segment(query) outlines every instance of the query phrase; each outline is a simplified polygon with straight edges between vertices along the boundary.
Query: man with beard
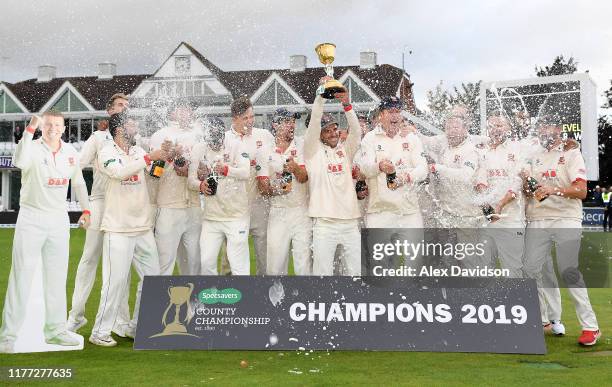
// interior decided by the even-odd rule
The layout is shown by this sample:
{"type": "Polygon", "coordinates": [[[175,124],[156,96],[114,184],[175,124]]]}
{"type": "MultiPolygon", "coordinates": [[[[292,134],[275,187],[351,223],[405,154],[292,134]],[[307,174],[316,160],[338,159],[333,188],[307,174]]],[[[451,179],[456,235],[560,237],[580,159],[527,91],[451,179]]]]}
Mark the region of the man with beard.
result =
{"type": "Polygon", "coordinates": [[[79,164],[78,154],[72,146],[63,142],[61,137],[65,130],[63,114],[55,112],[45,112],[42,117],[33,116],[15,151],[12,163],[22,171],[22,185],[20,193],[20,207],[13,241],[12,262],[0,331],[0,352],[12,354],[17,334],[25,318],[26,304],[30,294],[35,267],[42,261],[43,288],[45,307],[45,321],[44,334],[46,343],[67,346],[76,346],[80,343],[77,338],[66,331],[66,279],[68,270],[70,229],[66,203],[66,198],[69,181],[74,188],[83,210],[79,223],[86,229],[91,221],[86,187],[79,164]],[[34,132],[42,124],[42,138],[33,141],[34,132]]]}
{"type": "Polygon", "coordinates": [[[269,154],[269,161],[270,187],[269,192],[271,204],[267,234],[267,275],[284,275],[288,274],[289,252],[293,257],[295,275],[310,275],[312,270],[311,252],[312,232],[312,223],[308,213],[308,187],[306,183],[308,179],[303,156],[303,143],[297,143],[294,137],[296,115],[283,108],[275,110],[272,122],[272,132],[275,137],[275,151],[269,154]]]}
{"type": "MultiPolygon", "coordinates": [[[[93,172],[93,183],[90,198],[90,206],[92,210],[91,223],[86,232],[82,255],[77,269],[71,307],[67,324],[67,329],[75,333],[88,322],[84,316],[86,304],[95,280],[98,263],[102,254],[103,233],[100,228],[104,206],[105,193],[108,180],[105,174],[101,173],[101,166],[98,161],[98,154],[105,145],[112,142],[112,137],[108,131],[108,121],[104,120],[99,127],[88,139],[83,146],[80,153],[80,165],[84,167],[91,164],[93,172]]],[[[113,331],[121,337],[125,337],[125,331],[130,321],[127,290],[125,294],[121,299],[118,316],[113,331]]],[[[111,115],[124,112],[129,106],[128,98],[125,94],[119,93],[113,95],[107,103],[107,113],[111,115]]],[[[128,275],[128,290],[130,280],[128,275]]]]}
{"type": "Polygon", "coordinates": [[[109,122],[109,131],[114,141],[106,144],[98,156],[101,172],[107,176],[108,180],[105,193],[106,203],[100,229],[104,232],[102,284],[99,308],[89,341],[93,344],[106,347],[115,346],[116,342],[110,335],[126,286],[128,274],[133,264],[141,279],[137,289],[134,317],[130,322],[125,335],[133,339],[137,322],[143,277],[149,275],[159,275],[159,258],[152,230],[153,224],[152,214],[148,207],[150,202],[149,195],[145,180],[145,169],[152,161],[167,159],[168,155],[162,150],[157,150],[148,154],[138,146],[133,146],[138,128],[136,123],[120,113],[111,116],[109,122]]]}
{"type": "Polygon", "coordinates": [[[162,149],[162,146],[172,146],[171,159],[166,161],[163,173],[156,182],[156,195],[155,199],[158,209],[155,225],[155,235],[160,261],[160,271],[162,275],[173,275],[179,245],[183,247],[182,251],[186,254],[186,264],[178,263],[182,275],[195,275],[199,273],[200,257],[201,211],[198,194],[188,189],[187,184],[188,166],[192,147],[200,141],[201,134],[194,128],[193,111],[189,103],[178,101],[170,108],[169,125],[154,133],[150,142],[151,149],[162,149]]]}
{"type": "MultiPolygon", "coordinates": [[[[554,242],[556,253],[558,270],[565,281],[574,304],[579,322],[582,327],[582,333],[578,341],[581,345],[590,346],[595,344],[601,335],[582,275],[578,267],[578,261],[582,232],[582,201],[586,196],[586,171],[583,157],[578,148],[566,149],[562,136],[563,112],[552,112],[539,117],[537,127],[542,149],[533,155],[530,163],[529,178],[525,180],[524,188],[529,198],[526,211],[527,223],[525,246],[526,252],[523,263],[526,276],[537,279],[541,306],[545,305],[546,299],[542,287],[550,288],[551,285],[542,283],[542,270],[550,256],[551,249],[554,242]]],[[[554,97],[550,105],[554,107],[554,97]]],[[[563,104],[557,107],[562,109],[563,104]]]]}
{"type": "MultiPolygon", "coordinates": [[[[344,143],[339,142],[338,124],[333,116],[328,113],[323,114],[324,99],[318,94],[313,105],[311,117],[305,137],[304,148],[304,155],[308,178],[310,196],[309,203],[309,216],[314,218],[313,237],[313,275],[333,275],[333,266],[334,254],[338,245],[344,245],[344,261],[347,275],[361,275],[360,250],[360,236],[358,225],[360,214],[352,179],[352,162],[359,147],[360,131],[359,123],[350,103],[348,93],[336,93],[335,98],[342,103],[349,127],[348,139],[344,143]]],[[[322,83],[332,78],[324,77],[320,79],[322,83]]]]}
{"type": "Polygon", "coordinates": [[[247,153],[243,152],[238,142],[225,142],[225,127],[220,119],[213,117],[205,121],[204,141],[194,145],[188,178],[190,190],[205,195],[202,228],[200,240],[201,248],[201,275],[217,275],[217,259],[222,243],[226,241],[229,264],[233,275],[250,275],[250,266],[248,236],[249,218],[249,197],[250,161],[247,153]]]}

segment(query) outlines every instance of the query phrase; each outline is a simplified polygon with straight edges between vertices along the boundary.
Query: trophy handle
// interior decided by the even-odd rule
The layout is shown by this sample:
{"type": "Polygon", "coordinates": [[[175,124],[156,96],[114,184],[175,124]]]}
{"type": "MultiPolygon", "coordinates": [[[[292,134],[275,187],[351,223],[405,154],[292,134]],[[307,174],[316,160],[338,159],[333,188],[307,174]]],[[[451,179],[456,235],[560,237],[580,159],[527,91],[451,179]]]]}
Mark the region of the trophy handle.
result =
{"type": "Polygon", "coordinates": [[[165,310],[162,317],[162,323],[164,327],[167,326],[166,320],[167,314],[172,306],[174,305],[170,302],[166,309],[165,310]]]}
{"type": "Polygon", "coordinates": [[[194,288],[194,284],[193,283],[189,283],[186,285],[188,285],[190,289],[189,298],[187,301],[187,309],[186,320],[186,324],[189,324],[193,316],[193,312],[190,300],[190,298],[194,288]]]}

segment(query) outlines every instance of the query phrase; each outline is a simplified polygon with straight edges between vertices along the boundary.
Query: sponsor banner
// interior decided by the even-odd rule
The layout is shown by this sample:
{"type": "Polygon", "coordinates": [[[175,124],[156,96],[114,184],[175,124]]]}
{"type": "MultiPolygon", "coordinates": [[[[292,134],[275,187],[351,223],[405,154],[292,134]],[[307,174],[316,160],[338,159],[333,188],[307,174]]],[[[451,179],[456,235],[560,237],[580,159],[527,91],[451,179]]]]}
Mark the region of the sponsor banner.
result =
{"type": "Polygon", "coordinates": [[[15,168],[15,167],[12,163],[12,157],[10,156],[0,156],[0,169],[6,169],[15,168]]]}
{"type": "Polygon", "coordinates": [[[582,224],[590,226],[602,226],[603,222],[604,214],[604,207],[583,207],[583,215],[582,224]]]}
{"type": "Polygon", "coordinates": [[[379,283],[373,279],[366,281],[359,277],[241,276],[151,276],[144,279],[139,317],[134,348],[140,350],[169,350],[188,349],[211,350],[360,350],[517,353],[542,354],[546,352],[540,317],[537,288],[534,281],[524,279],[464,280],[481,283],[462,288],[427,287],[407,278],[392,278],[379,283]]]}

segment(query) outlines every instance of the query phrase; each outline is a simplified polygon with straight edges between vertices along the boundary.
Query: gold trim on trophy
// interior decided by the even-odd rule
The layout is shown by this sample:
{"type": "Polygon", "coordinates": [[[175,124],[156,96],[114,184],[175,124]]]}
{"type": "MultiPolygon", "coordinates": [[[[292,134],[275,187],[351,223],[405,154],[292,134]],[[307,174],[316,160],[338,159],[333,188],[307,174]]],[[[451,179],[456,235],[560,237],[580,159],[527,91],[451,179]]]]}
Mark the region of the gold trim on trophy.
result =
{"type": "MultiPolygon", "coordinates": [[[[332,64],[335,58],[335,52],[336,46],[332,43],[321,43],[315,47],[315,51],[317,54],[321,63],[325,66],[325,72],[329,77],[333,78],[333,68],[332,64]]],[[[346,92],[347,90],[337,79],[331,79],[324,84],[320,93],[323,98],[330,99],[334,99],[335,94],[341,92],[346,92]]]]}

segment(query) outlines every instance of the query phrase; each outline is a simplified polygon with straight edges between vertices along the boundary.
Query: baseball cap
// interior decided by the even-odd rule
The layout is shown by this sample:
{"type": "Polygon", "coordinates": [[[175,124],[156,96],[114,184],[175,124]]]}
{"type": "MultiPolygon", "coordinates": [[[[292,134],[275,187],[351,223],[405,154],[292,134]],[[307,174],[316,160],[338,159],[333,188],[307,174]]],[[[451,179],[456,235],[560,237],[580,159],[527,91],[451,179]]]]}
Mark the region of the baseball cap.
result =
{"type": "Polygon", "coordinates": [[[379,110],[391,109],[395,108],[400,110],[404,108],[404,104],[402,100],[399,98],[395,96],[387,96],[389,97],[384,97],[380,102],[378,106],[379,110]]]}
{"type": "Polygon", "coordinates": [[[324,128],[332,124],[334,124],[338,125],[338,121],[337,120],[332,114],[328,113],[324,113],[321,118],[321,128],[324,128]]]}
{"type": "Polygon", "coordinates": [[[291,119],[299,119],[301,116],[301,114],[297,112],[291,112],[287,109],[282,107],[277,109],[276,109],[273,114],[272,122],[277,123],[284,120],[291,119]]]}

